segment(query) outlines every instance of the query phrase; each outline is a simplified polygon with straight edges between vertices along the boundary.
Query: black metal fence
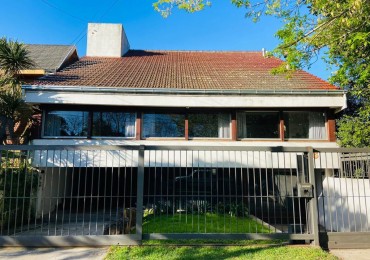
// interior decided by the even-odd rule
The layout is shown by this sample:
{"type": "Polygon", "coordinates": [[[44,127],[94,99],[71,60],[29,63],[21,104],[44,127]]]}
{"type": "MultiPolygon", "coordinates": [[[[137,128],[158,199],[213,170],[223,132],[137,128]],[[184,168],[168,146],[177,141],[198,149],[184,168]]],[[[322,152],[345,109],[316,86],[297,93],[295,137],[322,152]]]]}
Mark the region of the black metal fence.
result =
{"type": "Polygon", "coordinates": [[[269,147],[230,147],[120,146],[2,146],[0,152],[0,245],[76,245],[137,244],[143,239],[188,238],[220,238],[261,239],[281,238],[319,242],[319,232],[368,232],[370,226],[367,209],[369,187],[369,150],[353,150],[269,147]]]}

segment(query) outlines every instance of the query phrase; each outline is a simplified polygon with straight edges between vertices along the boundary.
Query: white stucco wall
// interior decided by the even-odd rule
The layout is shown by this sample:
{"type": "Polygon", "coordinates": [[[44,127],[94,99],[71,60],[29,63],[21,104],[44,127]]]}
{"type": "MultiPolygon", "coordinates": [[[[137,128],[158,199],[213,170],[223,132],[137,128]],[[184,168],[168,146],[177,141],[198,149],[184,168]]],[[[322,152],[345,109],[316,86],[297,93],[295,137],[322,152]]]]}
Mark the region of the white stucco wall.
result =
{"type": "Polygon", "coordinates": [[[63,91],[64,92],[50,91],[33,91],[25,90],[25,99],[27,103],[48,104],[64,104],[87,105],[131,106],[142,107],[181,107],[218,108],[226,107],[233,108],[295,108],[299,107],[304,108],[321,108],[326,107],[340,110],[346,106],[346,99],[343,94],[335,95],[291,95],[287,96],[283,95],[231,95],[227,96],[221,95],[162,95],[111,93],[82,93],[63,91]]]}
{"type": "MultiPolygon", "coordinates": [[[[263,147],[268,146],[275,147],[279,146],[288,147],[304,147],[308,146],[321,147],[337,147],[336,143],[284,142],[244,142],[200,141],[174,141],[118,140],[104,140],[40,139],[32,141],[32,144],[43,145],[58,145],[97,146],[97,151],[36,151],[34,154],[33,166],[38,167],[136,167],[138,164],[138,150],[123,150],[99,151],[98,145],[108,145],[112,146],[125,145],[129,145],[137,147],[141,145],[184,146],[195,146],[199,147],[199,151],[169,151],[164,148],[162,151],[145,151],[145,167],[191,167],[192,165],[198,167],[221,167],[226,168],[230,167],[245,168],[272,168],[276,169],[293,168],[297,168],[297,155],[302,155],[302,152],[282,153],[274,153],[267,151],[202,151],[202,147],[208,146],[231,147],[263,147]]],[[[318,156],[315,163],[317,168],[338,168],[339,160],[337,159],[327,162],[322,158],[318,156]]]]}
{"type": "Polygon", "coordinates": [[[370,183],[369,179],[343,178],[326,177],[323,181],[322,187],[317,187],[321,194],[318,201],[319,211],[319,221],[320,225],[324,226],[327,231],[348,232],[364,231],[369,232],[370,230],[370,183]]]}
{"type": "Polygon", "coordinates": [[[37,193],[36,212],[36,217],[38,218],[44,215],[48,215],[50,211],[53,212],[57,209],[58,205],[62,203],[65,196],[69,196],[70,192],[70,181],[68,178],[69,174],[69,169],[65,168],[40,168],[40,176],[39,185],[37,193]]]}

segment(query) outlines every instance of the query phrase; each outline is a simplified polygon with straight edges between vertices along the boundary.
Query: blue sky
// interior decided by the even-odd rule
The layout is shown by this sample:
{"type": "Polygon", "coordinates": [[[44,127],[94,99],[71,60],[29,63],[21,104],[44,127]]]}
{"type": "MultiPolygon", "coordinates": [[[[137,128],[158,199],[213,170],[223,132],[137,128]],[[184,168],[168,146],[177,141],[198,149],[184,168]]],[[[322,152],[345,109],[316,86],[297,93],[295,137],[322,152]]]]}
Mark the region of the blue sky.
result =
{"type": "MultiPolygon", "coordinates": [[[[65,0],[2,0],[2,13],[0,17],[0,37],[3,36],[26,43],[53,44],[76,44],[80,56],[84,56],[86,51],[86,31],[88,22],[122,23],[124,27],[132,49],[163,50],[231,50],[244,51],[255,50],[259,51],[263,48],[270,50],[274,48],[278,42],[274,35],[280,24],[274,18],[264,17],[259,23],[254,23],[245,17],[245,10],[234,7],[229,0],[218,1],[214,0],[212,6],[199,13],[189,14],[175,10],[169,18],[165,19],[153,9],[152,4],[155,0],[141,0],[137,1],[119,0],[83,0],[79,1],[65,0]]],[[[326,80],[330,74],[323,63],[319,61],[314,64],[310,72],[326,80]]]]}

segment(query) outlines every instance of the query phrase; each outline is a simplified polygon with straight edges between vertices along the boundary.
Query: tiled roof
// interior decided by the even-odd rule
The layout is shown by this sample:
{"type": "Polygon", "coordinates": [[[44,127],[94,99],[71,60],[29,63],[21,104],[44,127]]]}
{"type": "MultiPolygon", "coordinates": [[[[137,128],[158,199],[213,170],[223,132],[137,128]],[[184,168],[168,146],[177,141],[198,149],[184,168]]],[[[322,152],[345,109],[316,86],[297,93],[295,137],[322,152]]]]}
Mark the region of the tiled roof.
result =
{"type": "Polygon", "coordinates": [[[29,52],[30,57],[35,64],[35,69],[42,69],[48,72],[55,72],[61,68],[62,68],[64,63],[68,57],[72,55],[76,50],[75,46],[71,45],[56,45],[34,44],[23,44],[29,52]]]}
{"type": "Polygon", "coordinates": [[[190,89],[258,89],[267,90],[314,89],[337,89],[336,87],[304,71],[297,71],[290,79],[283,75],[272,75],[271,70],[283,62],[276,58],[264,58],[260,52],[206,52],[184,51],[152,51],[130,50],[123,58],[116,58],[85,57],[56,74],[46,76],[34,84],[44,85],[105,87],[126,88],[167,88],[190,89]]]}

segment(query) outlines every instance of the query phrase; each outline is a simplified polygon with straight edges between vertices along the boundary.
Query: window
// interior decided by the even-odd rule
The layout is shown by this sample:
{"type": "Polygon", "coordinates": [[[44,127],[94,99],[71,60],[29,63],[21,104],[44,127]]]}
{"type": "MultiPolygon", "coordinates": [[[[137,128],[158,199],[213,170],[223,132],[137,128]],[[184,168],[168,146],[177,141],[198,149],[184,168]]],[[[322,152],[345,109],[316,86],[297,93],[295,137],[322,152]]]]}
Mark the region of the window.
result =
{"type": "Polygon", "coordinates": [[[279,125],[280,121],[278,112],[243,112],[237,114],[238,138],[279,138],[279,125]]]}
{"type": "Polygon", "coordinates": [[[135,125],[136,117],[135,113],[115,112],[93,112],[93,118],[92,135],[95,136],[120,137],[135,137],[135,125]]]}
{"type": "Polygon", "coordinates": [[[82,136],[87,136],[88,128],[88,112],[78,111],[49,111],[45,113],[44,136],[79,136],[84,137],[82,136]]]}
{"type": "Polygon", "coordinates": [[[191,114],[188,116],[189,128],[189,137],[192,138],[196,137],[205,138],[230,138],[230,114],[223,114],[210,113],[208,114],[191,114]]]}
{"type": "Polygon", "coordinates": [[[155,113],[144,113],[143,116],[143,123],[142,136],[143,138],[154,137],[168,137],[177,138],[185,136],[185,116],[182,114],[155,113]]]}
{"type": "Polygon", "coordinates": [[[326,119],[325,117],[325,113],[321,112],[284,112],[285,134],[285,138],[302,139],[312,139],[319,140],[326,139],[326,130],[325,123],[326,119]]]}

